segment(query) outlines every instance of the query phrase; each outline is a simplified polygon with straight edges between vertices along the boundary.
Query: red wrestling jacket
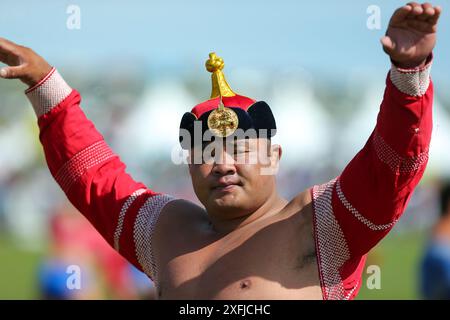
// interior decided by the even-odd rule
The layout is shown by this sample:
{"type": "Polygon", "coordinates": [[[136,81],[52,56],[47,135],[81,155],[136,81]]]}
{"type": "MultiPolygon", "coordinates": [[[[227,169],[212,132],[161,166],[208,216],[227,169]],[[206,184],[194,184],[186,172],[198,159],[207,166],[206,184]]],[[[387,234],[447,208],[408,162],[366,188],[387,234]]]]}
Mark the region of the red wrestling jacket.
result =
{"type": "MultiPolygon", "coordinates": [[[[387,85],[376,126],[367,143],[348,165],[339,177],[325,184],[311,188],[314,212],[314,231],[323,299],[350,299],[355,297],[361,284],[361,276],[367,252],[389,232],[404,210],[413,191],[423,174],[427,162],[432,123],[432,105],[433,91],[429,74],[431,62],[424,69],[404,70],[393,67],[387,78],[387,85]]],[[[80,94],[69,87],[54,68],[41,82],[26,91],[38,117],[40,136],[50,172],[74,206],[83,213],[108,242],[120,253],[157,283],[157,268],[153,257],[152,234],[161,211],[167,203],[175,199],[167,195],[156,193],[130,177],[125,171],[126,167],[107,145],[101,135],[80,109],[80,94]]]]}
{"type": "Polygon", "coordinates": [[[375,128],[364,147],[350,162],[340,176],[320,186],[314,186],[311,190],[314,212],[314,231],[316,243],[316,251],[322,290],[324,299],[354,299],[361,285],[361,277],[368,251],[376,245],[392,228],[404,211],[415,187],[423,175],[428,159],[428,153],[432,127],[433,86],[429,75],[431,66],[431,61],[423,69],[405,70],[393,67],[386,80],[386,88],[375,128]]]}

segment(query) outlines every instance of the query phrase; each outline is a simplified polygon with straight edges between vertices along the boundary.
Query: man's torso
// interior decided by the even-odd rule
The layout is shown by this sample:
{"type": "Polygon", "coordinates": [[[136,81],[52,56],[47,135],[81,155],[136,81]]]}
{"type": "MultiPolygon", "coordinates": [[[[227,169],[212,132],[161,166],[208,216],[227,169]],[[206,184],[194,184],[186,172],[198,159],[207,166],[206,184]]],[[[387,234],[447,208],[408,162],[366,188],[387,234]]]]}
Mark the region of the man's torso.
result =
{"type": "MultiPolygon", "coordinates": [[[[158,271],[157,279],[159,290],[159,297],[163,299],[322,299],[313,232],[313,211],[309,191],[305,191],[293,200],[277,214],[247,225],[224,236],[220,236],[211,229],[205,211],[192,204],[185,205],[181,214],[179,209],[175,210],[168,209],[162,214],[153,240],[157,245],[154,250],[158,271]]],[[[173,206],[180,206],[176,202],[173,206]]]]}

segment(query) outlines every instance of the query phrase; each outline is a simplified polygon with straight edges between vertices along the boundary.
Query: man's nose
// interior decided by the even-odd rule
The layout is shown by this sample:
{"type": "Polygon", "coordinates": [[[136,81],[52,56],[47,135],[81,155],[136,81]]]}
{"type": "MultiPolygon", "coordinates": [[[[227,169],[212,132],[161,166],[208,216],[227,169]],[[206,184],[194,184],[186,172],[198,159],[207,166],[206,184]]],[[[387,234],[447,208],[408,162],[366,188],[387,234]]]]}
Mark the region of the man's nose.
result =
{"type": "Polygon", "coordinates": [[[223,151],[216,155],[213,169],[213,173],[217,175],[223,175],[234,174],[236,171],[235,164],[235,160],[232,155],[231,155],[225,151],[223,151]]]}

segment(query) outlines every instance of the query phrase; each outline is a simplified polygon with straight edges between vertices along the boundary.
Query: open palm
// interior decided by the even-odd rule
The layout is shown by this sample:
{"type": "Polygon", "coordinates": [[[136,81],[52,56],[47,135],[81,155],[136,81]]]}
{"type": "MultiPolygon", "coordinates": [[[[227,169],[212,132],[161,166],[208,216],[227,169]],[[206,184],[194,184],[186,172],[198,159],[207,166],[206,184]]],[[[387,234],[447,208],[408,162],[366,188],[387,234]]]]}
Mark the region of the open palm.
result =
{"type": "Polygon", "coordinates": [[[441,7],[433,7],[429,2],[422,5],[415,3],[411,3],[400,8],[393,14],[385,37],[381,39],[385,52],[390,55],[391,59],[402,67],[415,67],[423,64],[434,48],[436,41],[437,24],[441,11],[441,7]]]}

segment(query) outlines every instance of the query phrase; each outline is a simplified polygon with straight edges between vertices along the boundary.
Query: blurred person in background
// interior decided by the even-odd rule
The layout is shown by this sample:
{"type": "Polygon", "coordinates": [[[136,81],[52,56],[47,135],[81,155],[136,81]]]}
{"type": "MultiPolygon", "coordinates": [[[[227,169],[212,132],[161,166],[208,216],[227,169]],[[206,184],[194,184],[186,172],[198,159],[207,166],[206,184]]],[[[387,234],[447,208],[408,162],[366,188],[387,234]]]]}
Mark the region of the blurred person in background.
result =
{"type": "MultiPolygon", "coordinates": [[[[211,98],[184,114],[180,127],[180,143],[190,154],[189,171],[196,194],[204,208],[190,202],[153,191],[127,174],[124,165],[82,111],[80,94],[66,83],[58,71],[30,49],[15,44],[5,39],[0,40],[0,60],[10,65],[0,70],[0,76],[10,79],[17,78],[30,87],[26,92],[37,114],[41,140],[51,173],[71,201],[89,220],[112,246],[156,282],[159,297],[171,299],[353,299],[358,293],[367,254],[392,228],[403,212],[426,167],[432,124],[433,87],[430,78],[432,51],[435,46],[440,7],[412,2],[396,10],[390,21],[386,36],[380,40],[392,63],[375,129],[364,147],[350,162],[339,177],[301,192],[289,200],[282,198],[277,190],[275,174],[281,155],[281,147],[270,140],[276,129],[275,120],[268,104],[234,93],[228,85],[222,72],[224,61],[212,53],[206,64],[208,71],[212,73],[213,87],[211,98]],[[213,157],[196,162],[196,154],[205,152],[212,144],[211,140],[203,140],[203,130],[215,136],[213,157]],[[266,130],[270,135],[241,139],[233,134],[239,130],[266,130]],[[192,139],[188,144],[183,138],[187,131],[192,139]],[[260,161],[248,163],[248,156],[255,157],[260,161]],[[196,125],[203,128],[196,134],[196,125]]],[[[149,123],[165,120],[148,118],[149,123]]]]}
{"type": "Polygon", "coordinates": [[[440,194],[440,215],[438,220],[433,229],[421,263],[421,290],[422,296],[426,299],[450,300],[450,181],[447,181],[441,185],[440,194]]]}
{"type": "MultiPolygon", "coordinates": [[[[48,253],[43,259],[38,269],[38,286],[40,294],[40,298],[45,299],[59,300],[66,299],[99,299],[103,297],[100,285],[100,278],[95,276],[95,264],[96,252],[92,250],[90,243],[92,238],[89,231],[83,222],[84,219],[78,215],[74,215],[67,206],[56,208],[54,212],[50,217],[49,230],[50,240],[48,253]],[[80,271],[80,277],[71,283],[79,282],[74,286],[70,285],[70,273],[80,271]],[[78,270],[71,269],[74,265],[78,270]]],[[[78,273],[73,276],[78,277],[78,273]]]]}
{"type": "Polygon", "coordinates": [[[41,263],[38,273],[39,290],[43,299],[154,299],[154,289],[151,282],[144,274],[133,267],[127,261],[111,248],[86,219],[77,212],[72,206],[65,204],[56,208],[50,219],[50,246],[48,254],[41,263]],[[80,271],[79,287],[68,284],[71,280],[71,276],[77,276],[78,269],[80,271]],[[74,265],[77,269],[70,268],[74,265]]]}

